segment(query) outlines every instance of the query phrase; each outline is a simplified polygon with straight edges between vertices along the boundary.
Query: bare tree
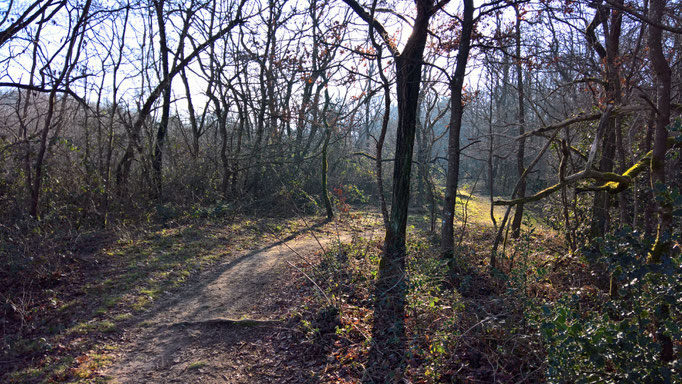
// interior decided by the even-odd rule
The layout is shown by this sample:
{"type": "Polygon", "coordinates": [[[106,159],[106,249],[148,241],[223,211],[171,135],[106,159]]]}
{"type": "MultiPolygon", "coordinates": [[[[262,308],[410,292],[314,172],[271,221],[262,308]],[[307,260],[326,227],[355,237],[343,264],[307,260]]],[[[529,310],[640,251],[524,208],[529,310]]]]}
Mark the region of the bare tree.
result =
{"type": "Polygon", "coordinates": [[[391,208],[376,288],[375,298],[376,302],[373,329],[373,347],[371,348],[368,375],[375,381],[382,382],[386,380],[390,371],[397,370],[401,373],[405,366],[404,354],[405,342],[404,314],[405,298],[405,247],[412,157],[416,128],[417,109],[420,85],[423,54],[427,38],[430,18],[449,1],[435,3],[431,0],[416,0],[417,13],[411,34],[403,50],[399,51],[382,25],[355,0],[344,0],[356,14],[372,27],[381,37],[393,56],[396,68],[398,119],[391,208]]]}

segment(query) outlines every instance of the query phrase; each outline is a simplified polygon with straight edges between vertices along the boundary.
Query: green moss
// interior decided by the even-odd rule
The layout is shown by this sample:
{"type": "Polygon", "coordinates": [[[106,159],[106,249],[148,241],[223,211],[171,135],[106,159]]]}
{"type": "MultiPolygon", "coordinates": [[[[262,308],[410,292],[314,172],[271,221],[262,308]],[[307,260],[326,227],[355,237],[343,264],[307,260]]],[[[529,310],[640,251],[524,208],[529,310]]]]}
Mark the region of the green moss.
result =
{"type": "Polygon", "coordinates": [[[68,302],[67,302],[59,307],[57,310],[60,312],[67,312],[71,310],[77,305],[77,301],[73,300],[68,302]]]}
{"type": "Polygon", "coordinates": [[[132,315],[131,313],[120,313],[122,314],[118,314],[113,317],[113,320],[117,322],[121,322],[129,319],[133,316],[132,315]]]}
{"type": "Polygon", "coordinates": [[[207,365],[207,363],[203,361],[196,361],[198,362],[193,362],[187,366],[187,370],[194,370],[199,369],[207,365]]]}
{"type": "Polygon", "coordinates": [[[99,322],[97,325],[97,330],[104,333],[111,333],[116,332],[118,328],[116,324],[114,322],[107,320],[106,320],[99,322]]]}
{"type": "Polygon", "coordinates": [[[109,333],[114,332],[118,329],[116,325],[112,320],[92,321],[87,321],[81,322],[70,328],[65,332],[68,334],[78,335],[79,334],[87,334],[96,331],[104,333],[109,333]]]}
{"type": "Polygon", "coordinates": [[[151,304],[152,300],[153,299],[148,296],[142,296],[135,298],[131,305],[131,308],[135,311],[141,311],[145,309],[151,304]]]}
{"type": "Polygon", "coordinates": [[[16,371],[9,375],[9,379],[10,383],[24,383],[37,380],[38,379],[45,376],[44,370],[39,368],[30,367],[25,369],[16,371]]]}

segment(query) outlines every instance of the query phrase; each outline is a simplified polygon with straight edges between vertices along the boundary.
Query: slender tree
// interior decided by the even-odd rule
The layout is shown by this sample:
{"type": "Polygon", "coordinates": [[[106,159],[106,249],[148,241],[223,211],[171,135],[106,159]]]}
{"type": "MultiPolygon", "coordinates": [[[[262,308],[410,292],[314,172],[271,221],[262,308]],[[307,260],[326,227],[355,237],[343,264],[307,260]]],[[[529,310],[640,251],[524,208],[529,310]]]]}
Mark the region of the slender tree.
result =
{"type": "MultiPolygon", "coordinates": [[[[518,196],[523,197],[526,193],[526,182],[525,178],[521,178],[525,171],[525,138],[524,136],[526,123],[525,114],[525,99],[524,84],[523,67],[521,47],[521,23],[523,16],[520,11],[518,4],[514,4],[514,8],[516,19],[514,32],[515,46],[515,65],[517,85],[518,115],[518,129],[520,140],[518,140],[517,161],[517,171],[520,181],[518,196]]],[[[524,203],[517,204],[511,226],[511,234],[512,238],[519,238],[524,208],[524,203]]]]}
{"type": "Polygon", "coordinates": [[[464,8],[462,22],[462,29],[456,61],[455,71],[449,82],[451,97],[451,112],[449,124],[448,155],[448,166],[441,233],[441,252],[444,257],[454,257],[454,217],[460,166],[460,136],[464,109],[462,95],[464,81],[471,43],[471,38],[474,20],[473,15],[474,7],[473,0],[464,0],[464,8]]]}

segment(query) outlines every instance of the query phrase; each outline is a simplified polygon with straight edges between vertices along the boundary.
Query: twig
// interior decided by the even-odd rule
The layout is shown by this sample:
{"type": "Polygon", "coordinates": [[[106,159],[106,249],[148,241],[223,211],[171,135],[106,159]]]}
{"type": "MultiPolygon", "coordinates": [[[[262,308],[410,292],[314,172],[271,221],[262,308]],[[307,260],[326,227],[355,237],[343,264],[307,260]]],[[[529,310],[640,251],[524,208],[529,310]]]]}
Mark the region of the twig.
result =
{"type": "Polygon", "coordinates": [[[334,306],[332,302],[320,286],[307,274],[301,269],[289,261],[287,259],[286,261],[288,264],[299,272],[303,274],[322,294],[326,300],[329,305],[330,306],[334,306]]]}

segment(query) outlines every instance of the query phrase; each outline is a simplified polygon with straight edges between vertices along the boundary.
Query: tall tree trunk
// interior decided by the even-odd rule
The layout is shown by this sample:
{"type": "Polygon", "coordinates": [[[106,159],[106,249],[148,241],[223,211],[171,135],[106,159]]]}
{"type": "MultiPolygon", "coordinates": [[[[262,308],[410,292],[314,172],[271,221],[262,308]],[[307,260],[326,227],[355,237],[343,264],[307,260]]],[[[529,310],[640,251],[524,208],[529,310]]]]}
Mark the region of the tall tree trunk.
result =
{"type": "MultiPolygon", "coordinates": [[[[417,151],[417,180],[416,193],[415,206],[420,208],[423,206],[425,197],[425,184],[427,157],[425,133],[426,129],[425,124],[422,123],[420,113],[418,112],[416,124],[417,133],[416,131],[417,151]]],[[[423,109],[422,107],[423,99],[418,107],[419,112],[423,109]]]]}
{"type": "Polygon", "coordinates": [[[333,219],[334,215],[328,191],[328,183],[327,179],[328,167],[328,146],[331,134],[328,128],[325,133],[325,137],[322,150],[322,180],[321,178],[322,197],[325,207],[327,219],[329,220],[333,219]]]}
{"type": "MultiPolygon", "coordinates": [[[[670,121],[671,87],[671,69],[663,53],[662,41],[662,29],[649,25],[648,43],[650,48],[649,52],[652,68],[655,74],[656,83],[657,109],[658,113],[655,120],[653,150],[651,164],[651,184],[654,191],[659,190],[666,185],[665,164],[665,154],[667,150],[667,143],[668,135],[667,126],[670,121]]],[[[663,255],[668,253],[670,246],[670,241],[664,239],[664,234],[669,230],[672,223],[672,208],[668,202],[658,200],[658,222],[656,243],[650,255],[652,262],[660,262],[663,255]]],[[[649,14],[651,19],[660,21],[664,12],[666,0],[651,0],[650,10],[649,14]]]]}
{"type": "Polygon", "coordinates": [[[227,198],[229,187],[230,178],[232,177],[232,172],[227,154],[228,141],[227,124],[227,111],[223,111],[220,107],[216,109],[219,120],[218,124],[219,126],[219,133],[221,138],[220,155],[221,163],[223,170],[222,174],[221,191],[223,198],[227,198]]]}
{"type": "MultiPolygon", "coordinates": [[[[398,112],[398,120],[393,178],[393,191],[391,208],[387,230],[375,288],[375,303],[372,346],[370,350],[365,380],[369,382],[381,383],[389,381],[400,381],[406,365],[405,356],[406,337],[404,320],[405,312],[405,297],[407,288],[405,268],[406,250],[406,236],[412,159],[416,127],[417,108],[421,78],[423,55],[428,35],[429,20],[437,10],[433,0],[416,0],[417,13],[411,34],[402,52],[398,51],[383,26],[359,4],[354,0],[344,0],[362,19],[370,25],[370,37],[377,30],[393,55],[396,67],[398,112]]],[[[446,4],[442,1],[439,6],[446,4]]]]}
{"type": "Polygon", "coordinates": [[[366,96],[365,105],[365,119],[363,127],[363,132],[358,143],[361,148],[369,150],[370,148],[370,141],[371,129],[373,121],[370,116],[371,112],[371,105],[372,97],[370,97],[372,79],[374,75],[374,62],[370,61],[368,68],[368,76],[366,82],[366,86],[364,91],[366,96]]]}
{"type": "MultiPolygon", "coordinates": [[[[606,48],[607,56],[606,60],[607,70],[607,83],[610,94],[608,97],[617,105],[622,105],[622,95],[620,63],[620,41],[622,26],[622,13],[616,9],[612,9],[610,13],[610,28],[606,37],[606,48]]],[[[622,174],[628,167],[623,139],[623,118],[617,115],[613,120],[615,135],[615,148],[618,161],[618,172],[622,174]]],[[[618,202],[620,215],[620,225],[632,225],[631,212],[629,198],[629,188],[618,194],[618,202]]],[[[623,0],[615,0],[622,5],[623,0]]]]}
{"type": "MultiPolygon", "coordinates": [[[[597,10],[593,20],[586,30],[586,38],[605,65],[606,79],[604,85],[607,102],[617,105],[622,104],[619,63],[619,46],[621,32],[622,16],[619,11],[613,10],[610,15],[608,9],[600,4],[596,5],[597,10]],[[599,25],[603,25],[606,47],[603,47],[596,37],[595,30],[599,25]]],[[[602,146],[602,155],[599,165],[599,170],[603,172],[611,172],[614,168],[614,159],[618,150],[618,154],[621,159],[621,168],[625,167],[625,156],[622,144],[622,119],[616,116],[610,118],[602,146]]],[[[609,229],[610,222],[609,211],[611,204],[611,198],[607,192],[601,191],[595,193],[592,210],[592,219],[590,229],[590,238],[599,237],[604,235],[609,229]]],[[[619,199],[621,221],[629,222],[629,212],[626,213],[628,202],[626,195],[621,193],[619,199]]]]}
{"type": "Polygon", "coordinates": [[[473,28],[473,13],[474,7],[473,0],[464,0],[464,12],[462,24],[462,30],[456,62],[455,74],[450,80],[449,86],[451,94],[451,112],[449,126],[448,157],[448,166],[441,233],[441,254],[445,257],[454,257],[454,217],[460,166],[460,136],[463,112],[462,97],[462,90],[470,48],[470,41],[473,28]]]}
{"type": "MultiPolygon", "coordinates": [[[[654,219],[654,204],[647,203],[653,201],[653,191],[651,187],[651,167],[650,167],[646,172],[646,176],[648,181],[643,193],[643,201],[647,202],[644,213],[644,232],[648,237],[653,235],[654,219]]],[[[656,122],[656,113],[652,111],[647,122],[647,131],[644,140],[644,153],[648,153],[652,148],[653,138],[656,122]]]]}
{"type": "MultiPolygon", "coordinates": [[[[650,24],[648,37],[649,55],[656,82],[657,114],[655,122],[654,139],[651,162],[651,182],[653,191],[664,191],[666,183],[665,166],[665,154],[667,150],[668,133],[667,129],[670,119],[671,89],[671,69],[663,53],[662,30],[650,24]]],[[[672,206],[669,199],[656,199],[658,212],[658,223],[656,241],[649,255],[649,263],[661,263],[665,257],[669,257],[671,245],[669,234],[672,222],[672,206]]],[[[659,329],[657,333],[657,338],[662,347],[660,357],[661,361],[666,362],[672,361],[674,357],[673,344],[671,338],[659,329]]],[[[667,0],[650,0],[649,18],[661,23],[667,0]]],[[[660,311],[654,316],[657,327],[669,319],[669,306],[665,303],[660,303],[660,311]]]]}
{"type": "MultiPolygon", "coordinates": [[[[517,172],[520,178],[525,171],[525,139],[523,135],[525,132],[525,113],[523,69],[521,59],[521,31],[520,27],[521,21],[521,16],[519,10],[519,5],[514,6],[516,15],[515,34],[516,52],[515,50],[516,62],[517,89],[518,101],[518,116],[519,134],[521,138],[518,143],[517,160],[517,172]]],[[[524,204],[520,203],[516,207],[515,213],[512,221],[511,230],[511,234],[512,238],[519,238],[524,208],[524,204]]],[[[526,192],[526,182],[524,177],[519,187],[518,194],[520,198],[524,197],[526,192]]]]}
{"type": "Polygon", "coordinates": [[[194,105],[192,100],[191,91],[188,78],[186,74],[186,70],[184,68],[180,73],[182,82],[184,86],[187,99],[188,114],[192,131],[191,156],[196,160],[199,155],[199,142],[202,132],[197,120],[194,105]]]}
{"type": "MultiPolygon", "coordinates": [[[[592,210],[592,219],[590,229],[590,238],[602,237],[608,230],[609,226],[609,221],[610,197],[607,191],[599,191],[595,193],[592,210]]],[[[607,126],[607,131],[604,136],[602,144],[602,153],[598,169],[602,172],[612,172],[614,165],[613,159],[615,152],[615,130],[611,120],[607,126]]]]}
{"type": "Polygon", "coordinates": [[[385,229],[388,230],[389,224],[389,218],[384,189],[383,174],[383,148],[387,131],[390,118],[391,100],[391,95],[390,86],[388,80],[383,73],[380,61],[381,59],[381,50],[378,49],[379,72],[382,80],[382,86],[384,89],[384,113],[382,119],[382,123],[379,137],[376,143],[376,160],[375,164],[377,188],[380,199],[380,208],[382,213],[382,217],[385,229]]]}
{"type": "Polygon", "coordinates": [[[169,52],[166,37],[163,7],[164,9],[165,0],[155,0],[154,3],[159,33],[160,54],[162,61],[162,82],[166,81],[165,88],[163,89],[162,112],[161,120],[158,125],[152,158],[152,196],[158,198],[162,198],[162,177],[163,155],[165,140],[168,128],[170,112],[171,96],[171,84],[169,64],[169,52]]]}

